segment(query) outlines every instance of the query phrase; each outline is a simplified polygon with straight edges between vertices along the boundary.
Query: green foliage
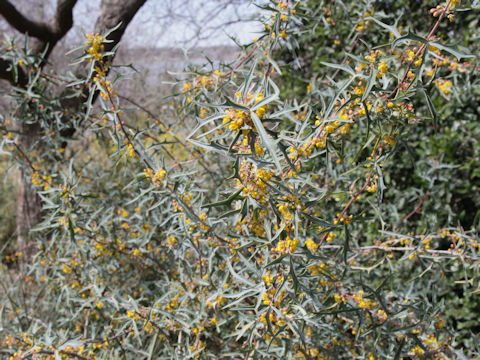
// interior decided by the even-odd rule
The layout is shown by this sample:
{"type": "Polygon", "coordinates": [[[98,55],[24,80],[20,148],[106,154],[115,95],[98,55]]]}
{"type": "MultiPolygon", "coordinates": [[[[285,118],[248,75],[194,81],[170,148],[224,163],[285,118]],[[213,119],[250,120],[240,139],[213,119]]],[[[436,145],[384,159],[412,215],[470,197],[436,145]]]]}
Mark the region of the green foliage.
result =
{"type": "Polygon", "coordinates": [[[178,81],[176,95],[164,102],[158,114],[134,123],[136,113],[125,109],[114,89],[122,78],[102,51],[103,37],[89,35],[83,60],[91,66],[87,79],[71,79],[44,75],[25,50],[12,49],[11,55],[25,59],[17,66],[30,66],[32,77],[28,92],[16,91],[15,121],[40,127],[42,134],[28,149],[18,150],[6,120],[0,127],[6,133],[1,147],[28,173],[44,202],[44,220],[32,231],[39,251],[29,261],[27,278],[14,277],[14,265],[4,266],[0,280],[6,294],[0,296],[0,351],[13,359],[40,358],[103,359],[237,358],[328,359],[471,358],[478,355],[478,304],[480,245],[478,237],[480,198],[478,127],[480,85],[478,75],[478,7],[453,1],[432,10],[414,7],[412,2],[351,2],[311,0],[296,3],[272,2],[264,8],[270,13],[262,36],[247,47],[239,62],[216,69],[192,68],[178,81]],[[90,94],[81,108],[64,110],[66,99],[79,96],[87,86],[90,94]],[[60,81],[70,86],[59,99],[48,89],[60,81]],[[102,111],[93,115],[93,102],[97,94],[102,111]],[[65,131],[74,128],[79,137],[69,138],[65,131]],[[418,18],[400,14],[414,8],[418,18]]]}

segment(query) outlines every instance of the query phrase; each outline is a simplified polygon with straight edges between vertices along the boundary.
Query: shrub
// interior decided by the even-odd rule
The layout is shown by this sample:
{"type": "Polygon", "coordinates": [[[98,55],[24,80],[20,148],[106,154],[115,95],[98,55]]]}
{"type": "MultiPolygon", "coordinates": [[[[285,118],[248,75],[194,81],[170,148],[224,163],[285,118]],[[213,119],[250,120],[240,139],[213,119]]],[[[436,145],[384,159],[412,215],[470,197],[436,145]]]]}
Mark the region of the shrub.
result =
{"type": "Polygon", "coordinates": [[[420,28],[404,28],[397,3],[363,1],[348,3],[311,0],[294,3],[283,1],[266,4],[265,32],[244,50],[243,58],[217,69],[193,68],[178,82],[176,95],[163,104],[159,114],[144,114],[144,120],[133,123],[134,111],[123,107],[114,87],[123,76],[108,76],[109,58],[101,49],[107,35],[89,35],[83,60],[92,63],[87,79],[55,79],[35,70],[35,61],[16,49],[33,74],[29,93],[17,93],[16,121],[37,122],[44,132],[41,142],[20,153],[9,135],[1,143],[21,165],[30,167],[30,176],[44,202],[44,220],[33,232],[39,250],[30,261],[28,275],[5,285],[12,268],[4,267],[2,274],[2,352],[13,359],[38,358],[271,358],[338,359],[458,358],[477,356],[476,332],[479,246],[478,237],[478,117],[477,9],[454,0],[429,10],[416,10],[420,18],[407,20],[420,28]],[[91,95],[82,109],[70,109],[66,120],[59,98],[48,92],[50,81],[66,81],[74,89],[89,86],[91,95]],[[61,129],[73,126],[81,138],[71,141],[65,152],[61,129]],[[93,100],[98,93],[101,111],[93,116],[93,100]],[[446,46],[447,37],[458,46],[446,46]]]}

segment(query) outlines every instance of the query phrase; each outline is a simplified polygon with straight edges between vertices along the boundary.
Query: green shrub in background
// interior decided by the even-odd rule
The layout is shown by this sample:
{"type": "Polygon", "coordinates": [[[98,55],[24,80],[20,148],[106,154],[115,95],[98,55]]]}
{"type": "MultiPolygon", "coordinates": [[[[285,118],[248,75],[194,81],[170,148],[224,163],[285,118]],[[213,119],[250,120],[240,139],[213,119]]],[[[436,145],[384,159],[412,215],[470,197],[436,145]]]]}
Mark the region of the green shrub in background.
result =
{"type": "Polygon", "coordinates": [[[41,141],[23,152],[13,146],[16,137],[4,120],[2,150],[8,151],[18,166],[27,166],[44,204],[43,222],[33,231],[38,250],[28,262],[26,278],[15,277],[15,262],[4,265],[1,274],[1,353],[13,359],[134,359],[190,359],[346,359],[473,358],[478,355],[478,299],[479,154],[478,3],[446,1],[431,9],[413,2],[360,1],[354,2],[310,1],[272,2],[265,6],[265,32],[244,49],[244,56],[235,63],[216,69],[189,69],[188,78],[178,81],[177,94],[164,103],[159,114],[146,114],[145,121],[132,122],[134,110],[123,108],[115,89],[120,76],[107,77],[110,55],[102,53],[102,44],[109,36],[88,35],[84,60],[92,64],[87,79],[52,78],[36,70],[35,62],[24,51],[12,51],[32,73],[30,91],[17,93],[16,121],[36,122],[45,131],[41,141]],[[82,108],[65,115],[64,103],[48,90],[51,82],[66,81],[73,90],[89,85],[91,95],[82,108]],[[61,129],[75,127],[78,135],[65,149],[61,129]],[[102,112],[94,114],[91,102],[97,92],[102,112]]]}

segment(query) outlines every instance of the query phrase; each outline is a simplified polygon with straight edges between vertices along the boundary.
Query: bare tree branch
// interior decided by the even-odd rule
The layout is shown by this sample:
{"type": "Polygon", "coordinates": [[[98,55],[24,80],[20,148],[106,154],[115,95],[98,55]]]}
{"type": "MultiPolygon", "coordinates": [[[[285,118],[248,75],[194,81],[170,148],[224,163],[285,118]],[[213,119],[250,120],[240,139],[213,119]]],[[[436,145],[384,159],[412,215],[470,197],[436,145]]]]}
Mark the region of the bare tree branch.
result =
{"type": "Polygon", "coordinates": [[[51,37],[47,39],[40,39],[35,42],[32,48],[32,52],[37,54],[43,52],[46,48],[47,50],[44,56],[45,60],[47,59],[58,41],[62,39],[73,26],[73,9],[78,0],[58,0],[56,12],[53,18],[49,21],[47,25],[51,32],[51,37]]]}
{"type": "Polygon", "coordinates": [[[107,37],[111,42],[105,44],[105,51],[110,51],[119,43],[127,27],[137,12],[144,4],[147,0],[126,0],[122,1],[114,0],[102,0],[100,13],[95,26],[95,33],[104,33],[109,29],[113,28],[120,24],[120,26],[107,37]]]}
{"type": "Polygon", "coordinates": [[[51,30],[55,35],[56,38],[58,39],[62,37],[70,30],[73,25],[73,9],[78,0],[58,0],[56,12],[55,16],[49,21],[48,25],[51,30]]]}
{"type": "Polygon", "coordinates": [[[0,13],[11,26],[20,32],[39,39],[46,42],[58,41],[58,39],[64,36],[73,25],[73,17],[72,12],[73,8],[77,2],[77,0],[58,0],[57,8],[55,16],[48,22],[44,23],[31,20],[26,17],[19,11],[7,0],[0,0],[0,13]]]}
{"type": "MultiPolygon", "coordinates": [[[[44,58],[46,60],[58,41],[70,30],[73,25],[73,8],[78,0],[58,0],[56,12],[55,16],[47,23],[40,23],[31,21],[25,17],[7,0],[0,0],[0,13],[10,25],[19,31],[26,33],[33,37],[37,38],[32,47],[32,52],[36,54],[43,52],[47,48],[48,48],[44,58]]],[[[12,64],[8,61],[4,59],[0,59],[0,79],[4,79],[15,85],[23,87],[27,84],[27,76],[19,67],[18,71],[18,75],[15,79],[12,72],[7,70],[12,64]]]]}
{"type": "Polygon", "coordinates": [[[10,25],[20,32],[23,33],[27,33],[31,36],[41,39],[46,40],[53,36],[51,30],[47,24],[34,21],[27,18],[22,14],[7,0],[0,0],[0,13],[10,25]]]}

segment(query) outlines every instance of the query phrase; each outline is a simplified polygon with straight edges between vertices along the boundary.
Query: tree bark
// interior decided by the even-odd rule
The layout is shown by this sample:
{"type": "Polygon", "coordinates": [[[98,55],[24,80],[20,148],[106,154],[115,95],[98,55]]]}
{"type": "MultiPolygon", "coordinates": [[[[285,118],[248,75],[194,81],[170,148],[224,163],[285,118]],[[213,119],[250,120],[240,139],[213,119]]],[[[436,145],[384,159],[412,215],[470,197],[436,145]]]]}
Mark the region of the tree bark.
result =
{"type": "Polygon", "coordinates": [[[22,252],[27,259],[32,255],[33,251],[29,241],[28,241],[30,230],[41,221],[41,216],[42,202],[36,190],[34,189],[32,184],[27,180],[28,178],[23,168],[20,168],[17,177],[17,216],[16,220],[17,242],[16,246],[18,250],[22,252]]]}
{"type": "MultiPolygon", "coordinates": [[[[17,216],[16,221],[17,243],[17,250],[22,252],[27,259],[33,253],[33,249],[30,245],[28,239],[30,231],[41,219],[42,202],[36,190],[33,186],[30,175],[33,169],[33,165],[27,157],[24,164],[20,166],[16,177],[17,199],[17,216]]],[[[16,121],[15,129],[18,133],[17,146],[22,146],[21,151],[28,155],[29,149],[39,146],[35,142],[37,141],[40,128],[39,124],[27,124],[16,121]]]]}

